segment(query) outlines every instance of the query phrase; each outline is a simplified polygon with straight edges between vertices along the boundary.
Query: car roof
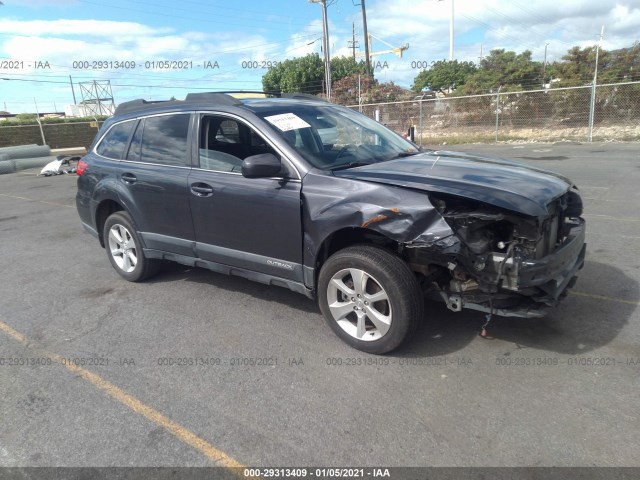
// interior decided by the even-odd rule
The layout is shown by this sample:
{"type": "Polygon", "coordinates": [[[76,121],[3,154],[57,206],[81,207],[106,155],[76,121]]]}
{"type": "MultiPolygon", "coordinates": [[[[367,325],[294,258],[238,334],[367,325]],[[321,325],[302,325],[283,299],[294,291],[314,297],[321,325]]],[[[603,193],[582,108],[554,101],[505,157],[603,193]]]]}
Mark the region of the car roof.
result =
{"type": "Polygon", "coordinates": [[[122,103],[116,108],[114,116],[120,116],[144,113],[157,113],[165,111],[176,111],[196,109],[203,109],[222,106],[233,107],[245,107],[251,110],[275,105],[284,106],[300,105],[301,103],[308,104],[326,105],[328,101],[312,95],[299,93],[243,92],[200,92],[187,94],[184,100],[150,101],[139,99],[122,103]]]}

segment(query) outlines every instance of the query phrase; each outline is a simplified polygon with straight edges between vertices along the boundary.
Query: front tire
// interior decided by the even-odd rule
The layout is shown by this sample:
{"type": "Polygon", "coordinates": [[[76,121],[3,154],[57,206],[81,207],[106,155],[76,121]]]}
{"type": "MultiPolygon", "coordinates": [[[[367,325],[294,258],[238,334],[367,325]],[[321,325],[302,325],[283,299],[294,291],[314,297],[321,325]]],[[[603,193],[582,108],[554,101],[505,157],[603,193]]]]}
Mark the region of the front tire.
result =
{"type": "Polygon", "coordinates": [[[156,274],[160,265],[159,260],[146,258],[143,252],[142,243],[133,225],[130,215],[124,211],[119,211],[109,216],[104,224],[103,235],[106,251],[110,262],[117,273],[127,280],[133,282],[142,281],[156,274]]]}
{"type": "Polygon", "coordinates": [[[345,248],[331,256],[325,263],[320,272],[318,282],[318,295],[319,305],[325,319],[334,332],[345,342],[356,349],[370,353],[379,354],[387,353],[399,347],[410,335],[422,317],[424,300],[415,276],[402,259],[383,249],[366,245],[345,248]]]}

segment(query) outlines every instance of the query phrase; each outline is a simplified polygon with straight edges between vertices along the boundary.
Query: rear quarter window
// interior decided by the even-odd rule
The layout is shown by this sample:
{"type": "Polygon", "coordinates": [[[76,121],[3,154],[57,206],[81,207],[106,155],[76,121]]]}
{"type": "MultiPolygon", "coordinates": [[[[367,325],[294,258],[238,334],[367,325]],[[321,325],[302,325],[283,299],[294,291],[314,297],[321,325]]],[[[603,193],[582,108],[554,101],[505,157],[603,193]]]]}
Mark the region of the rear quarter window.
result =
{"type": "Polygon", "coordinates": [[[114,125],[107,133],[96,148],[96,152],[101,156],[114,159],[122,159],[124,156],[124,152],[135,123],[135,121],[131,120],[114,125]]]}

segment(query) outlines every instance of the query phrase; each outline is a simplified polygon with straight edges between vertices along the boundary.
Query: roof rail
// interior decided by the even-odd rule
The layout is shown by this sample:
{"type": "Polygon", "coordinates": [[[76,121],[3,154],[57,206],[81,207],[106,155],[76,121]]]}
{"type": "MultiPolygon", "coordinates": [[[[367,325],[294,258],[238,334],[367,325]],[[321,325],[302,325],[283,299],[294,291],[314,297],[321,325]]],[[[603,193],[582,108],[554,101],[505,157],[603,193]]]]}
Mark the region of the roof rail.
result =
{"type": "Polygon", "coordinates": [[[322,98],[312,94],[302,93],[280,93],[280,98],[302,99],[321,101],[325,102],[330,103],[329,101],[324,98],[322,98]]]}
{"type": "MultiPolygon", "coordinates": [[[[302,93],[286,93],[278,91],[262,91],[240,90],[235,91],[231,91],[213,92],[214,93],[224,94],[232,96],[235,94],[258,94],[265,95],[265,97],[289,98],[292,99],[304,99],[329,102],[325,99],[312,94],[302,93]]],[[[193,94],[188,94],[187,98],[193,94]]]]}
{"type": "Polygon", "coordinates": [[[327,102],[327,100],[310,94],[300,93],[287,93],[268,91],[241,91],[207,92],[202,92],[188,93],[184,100],[171,100],[149,101],[142,99],[138,99],[122,103],[115,109],[115,114],[121,114],[145,110],[160,106],[178,106],[191,103],[215,103],[230,106],[237,106],[242,105],[241,100],[233,96],[233,94],[261,94],[266,96],[282,98],[297,99],[303,99],[327,102]]]}
{"type": "Polygon", "coordinates": [[[194,102],[214,102],[219,104],[230,105],[239,105],[242,103],[237,99],[228,94],[229,92],[198,92],[187,94],[184,101],[185,103],[194,102]]]}
{"type": "Polygon", "coordinates": [[[143,110],[154,106],[158,106],[161,104],[167,104],[173,101],[149,101],[142,99],[137,99],[131,101],[125,102],[118,105],[115,110],[115,114],[121,114],[139,110],[143,110]]]}

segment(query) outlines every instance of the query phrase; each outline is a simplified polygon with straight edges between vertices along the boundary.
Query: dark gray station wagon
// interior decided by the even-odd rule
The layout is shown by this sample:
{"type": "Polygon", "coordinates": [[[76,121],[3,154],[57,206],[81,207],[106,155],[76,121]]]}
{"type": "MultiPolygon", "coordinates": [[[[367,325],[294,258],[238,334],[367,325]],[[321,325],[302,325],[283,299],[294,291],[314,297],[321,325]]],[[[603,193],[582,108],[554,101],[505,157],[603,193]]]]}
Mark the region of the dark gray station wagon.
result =
{"type": "Polygon", "coordinates": [[[140,281],[156,273],[163,259],[284,287],[318,299],[321,311],[335,333],[354,348],[373,353],[386,353],[399,346],[425,314],[424,296],[444,302],[453,312],[468,308],[494,315],[525,317],[541,316],[564,296],[585,260],[585,231],[581,199],[574,184],[560,175],[507,161],[442,151],[425,151],[376,122],[352,110],[302,95],[258,95],[248,99],[222,93],[189,94],[184,101],[149,102],[142,100],[123,103],[101,129],[90,150],[79,164],[77,208],[84,227],[98,238],[115,270],[128,281],[140,281]]]}

